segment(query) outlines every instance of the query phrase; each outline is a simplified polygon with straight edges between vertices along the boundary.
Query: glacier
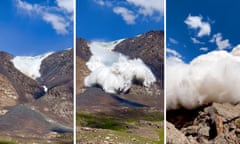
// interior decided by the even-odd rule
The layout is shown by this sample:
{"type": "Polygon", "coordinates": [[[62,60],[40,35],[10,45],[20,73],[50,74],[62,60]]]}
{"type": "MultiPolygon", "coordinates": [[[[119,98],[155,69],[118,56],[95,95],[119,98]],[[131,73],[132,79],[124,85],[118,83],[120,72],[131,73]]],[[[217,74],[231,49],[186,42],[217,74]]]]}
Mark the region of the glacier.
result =
{"type": "Polygon", "coordinates": [[[33,79],[36,79],[40,77],[41,76],[40,71],[40,67],[43,60],[47,57],[53,53],[54,52],[49,52],[42,55],[32,56],[16,56],[11,60],[15,67],[17,69],[24,74],[29,77],[33,79]]]}

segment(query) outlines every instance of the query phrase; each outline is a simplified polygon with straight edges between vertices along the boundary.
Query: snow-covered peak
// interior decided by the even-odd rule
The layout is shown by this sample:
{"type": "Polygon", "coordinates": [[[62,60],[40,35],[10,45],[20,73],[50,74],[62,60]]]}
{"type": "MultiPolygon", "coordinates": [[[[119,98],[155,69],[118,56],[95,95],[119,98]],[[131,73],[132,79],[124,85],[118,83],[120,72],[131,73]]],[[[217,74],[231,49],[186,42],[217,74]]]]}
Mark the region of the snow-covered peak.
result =
{"type": "Polygon", "coordinates": [[[41,76],[40,71],[40,67],[43,60],[47,57],[53,53],[51,52],[41,55],[35,56],[18,56],[14,57],[11,61],[12,61],[15,67],[16,68],[21,72],[28,76],[29,77],[33,78],[34,79],[35,79],[41,76]]]}

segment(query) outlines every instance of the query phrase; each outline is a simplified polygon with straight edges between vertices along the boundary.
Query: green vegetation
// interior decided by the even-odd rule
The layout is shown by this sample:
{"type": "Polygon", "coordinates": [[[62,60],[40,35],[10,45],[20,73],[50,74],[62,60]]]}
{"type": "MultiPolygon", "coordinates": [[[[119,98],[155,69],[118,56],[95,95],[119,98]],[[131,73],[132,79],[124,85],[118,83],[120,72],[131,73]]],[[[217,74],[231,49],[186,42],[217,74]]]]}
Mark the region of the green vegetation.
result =
{"type": "Polygon", "coordinates": [[[164,114],[159,112],[153,111],[149,112],[149,111],[146,112],[140,109],[131,109],[130,111],[126,110],[122,113],[115,112],[117,113],[111,113],[107,115],[105,114],[93,114],[81,112],[77,113],[76,118],[77,125],[83,127],[97,128],[98,130],[94,132],[90,131],[82,131],[81,133],[77,133],[77,137],[82,138],[83,141],[88,141],[88,140],[92,141],[101,142],[101,140],[105,140],[106,137],[108,137],[114,141],[117,141],[122,143],[143,144],[147,143],[152,144],[164,144],[164,128],[158,128],[157,125],[161,125],[164,119],[164,114]],[[143,131],[143,136],[139,131],[136,133],[129,133],[129,131],[138,129],[138,127],[146,127],[150,132],[155,131],[152,133],[156,132],[155,138],[145,137],[143,131]],[[140,121],[147,122],[142,124],[140,121]]]}
{"type": "Polygon", "coordinates": [[[135,117],[131,117],[127,118],[127,121],[130,122],[134,122],[140,120],[151,121],[152,122],[163,121],[164,119],[164,115],[162,113],[156,112],[152,112],[147,114],[142,114],[141,116],[135,117]]]}
{"type": "Polygon", "coordinates": [[[10,139],[8,139],[0,138],[0,144],[15,144],[16,142],[10,139]]]}
{"type": "Polygon", "coordinates": [[[159,130],[158,129],[159,138],[160,140],[156,143],[159,144],[164,144],[164,128],[163,128],[159,130]]]}
{"type": "Polygon", "coordinates": [[[77,118],[76,122],[82,126],[85,126],[95,128],[108,129],[113,130],[124,131],[126,128],[127,127],[123,124],[125,123],[120,123],[117,119],[110,117],[106,117],[94,115],[81,113],[78,113],[76,117],[77,118]]]}
{"type": "Polygon", "coordinates": [[[145,143],[152,144],[162,144],[164,143],[163,134],[164,130],[163,129],[159,131],[159,133],[161,137],[161,139],[159,140],[148,138],[132,134],[130,134],[126,132],[119,131],[105,130],[102,129],[94,133],[94,132],[89,131],[85,131],[78,133],[77,132],[77,137],[84,137],[93,141],[99,142],[100,143],[105,140],[106,137],[109,137],[109,139],[112,139],[112,142],[124,143],[139,144],[147,144],[145,143]]]}

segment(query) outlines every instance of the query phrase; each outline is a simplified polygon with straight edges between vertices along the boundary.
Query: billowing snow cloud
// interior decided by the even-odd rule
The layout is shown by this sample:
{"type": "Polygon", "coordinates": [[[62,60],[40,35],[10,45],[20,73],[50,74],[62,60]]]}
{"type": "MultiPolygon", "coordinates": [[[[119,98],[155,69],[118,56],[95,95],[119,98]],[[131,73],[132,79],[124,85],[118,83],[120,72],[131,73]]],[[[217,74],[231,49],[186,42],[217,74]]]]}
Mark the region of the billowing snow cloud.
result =
{"type": "Polygon", "coordinates": [[[104,42],[93,42],[89,44],[90,49],[93,55],[90,59],[86,64],[91,71],[90,75],[86,77],[84,82],[85,86],[89,87],[97,85],[101,86],[105,92],[117,94],[115,93],[124,93],[131,88],[133,82],[136,80],[142,83],[142,85],[146,87],[150,87],[152,83],[153,83],[157,80],[149,68],[144,63],[141,59],[130,59],[126,56],[122,54],[117,52],[111,51],[121,40],[117,41],[108,43],[104,42]]]}
{"type": "Polygon", "coordinates": [[[199,29],[199,31],[197,35],[199,37],[205,36],[206,35],[210,35],[211,31],[211,27],[209,23],[207,22],[202,21],[202,17],[200,16],[193,16],[189,15],[184,22],[186,23],[184,24],[187,24],[189,28],[197,30],[199,29]]]}
{"type": "Polygon", "coordinates": [[[56,2],[57,6],[45,6],[38,4],[33,4],[26,2],[23,0],[16,0],[16,5],[18,9],[24,12],[25,12],[31,16],[32,15],[36,15],[41,17],[45,22],[49,23],[56,32],[56,33],[64,35],[64,34],[68,34],[71,28],[70,29],[71,24],[73,21],[73,0],[56,0],[56,2]]]}
{"type": "Polygon", "coordinates": [[[187,64],[181,61],[174,61],[170,56],[167,60],[167,65],[166,100],[167,110],[174,109],[182,108],[191,109],[196,108],[200,106],[214,102],[226,102],[235,103],[240,102],[240,79],[239,75],[240,67],[240,46],[236,46],[230,53],[226,51],[213,51],[203,55],[201,55],[192,60],[189,64],[187,64]]]}

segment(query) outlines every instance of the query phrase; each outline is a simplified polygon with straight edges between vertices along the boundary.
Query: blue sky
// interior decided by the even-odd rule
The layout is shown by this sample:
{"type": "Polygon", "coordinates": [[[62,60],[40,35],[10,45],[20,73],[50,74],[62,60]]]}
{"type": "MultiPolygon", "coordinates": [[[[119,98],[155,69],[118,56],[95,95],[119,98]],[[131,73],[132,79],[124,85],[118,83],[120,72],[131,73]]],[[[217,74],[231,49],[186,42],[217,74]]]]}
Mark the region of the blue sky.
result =
{"type": "Polygon", "coordinates": [[[240,21],[239,12],[240,0],[220,0],[216,1],[204,0],[195,0],[194,2],[191,0],[183,0],[179,1],[175,0],[167,0],[166,18],[167,28],[166,40],[167,40],[168,55],[174,55],[180,58],[187,63],[197,56],[215,50],[222,50],[231,51],[231,49],[240,43],[239,34],[240,36],[240,21]]]}
{"type": "Polygon", "coordinates": [[[164,25],[163,10],[164,12],[163,5],[163,0],[102,0],[77,0],[77,37],[81,37],[89,40],[110,41],[118,39],[123,38],[131,37],[136,35],[141,34],[150,30],[163,30],[164,25]]]}
{"type": "Polygon", "coordinates": [[[72,0],[9,0],[0,0],[0,7],[1,11],[0,16],[0,51],[5,51],[14,55],[36,55],[44,53],[51,51],[56,51],[68,48],[73,46],[73,7],[72,0]]]}

